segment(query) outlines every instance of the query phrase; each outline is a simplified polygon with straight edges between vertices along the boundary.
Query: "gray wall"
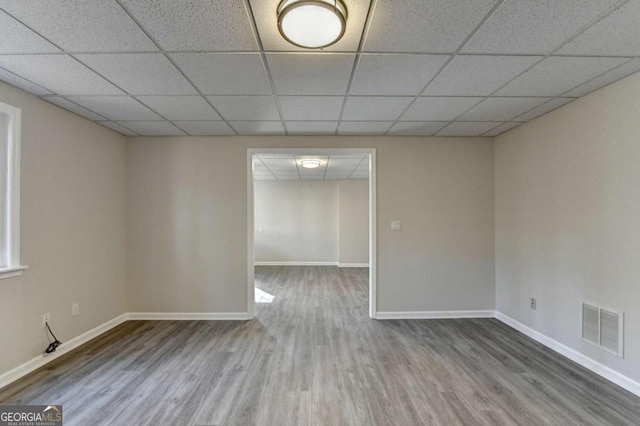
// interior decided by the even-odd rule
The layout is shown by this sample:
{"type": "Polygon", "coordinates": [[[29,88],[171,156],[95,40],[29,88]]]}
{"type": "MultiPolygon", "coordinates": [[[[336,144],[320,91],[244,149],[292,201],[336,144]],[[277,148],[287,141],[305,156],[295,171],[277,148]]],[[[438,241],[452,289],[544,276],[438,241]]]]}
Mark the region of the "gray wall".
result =
{"type": "Polygon", "coordinates": [[[377,190],[378,284],[379,311],[481,310],[494,309],[494,250],[493,149],[492,138],[327,137],[165,137],[161,138],[131,138],[129,144],[128,212],[129,216],[129,300],[133,311],[168,312],[246,312],[247,194],[246,162],[247,148],[377,148],[378,182],[377,190]],[[402,232],[391,232],[389,226],[392,219],[402,220],[402,232]]]}
{"type": "Polygon", "coordinates": [[[497,309],[516,320],[636,380],[640,380],[640,145],[640,73],[589,95],[497,138],[495,155],[496,221],[496,271],[497,309]],[[581,301],[585,301],[626,313],[626,359],[620,359],[581,341],[581,301]],[[538,298],[537,311],[528,308],[530,297],[538,298]]]}
{"type": "Polygon", "coordinates": [[[254,253],[256,262],[336,262],[338,258],[338,248],[339,240],[338,229],[339,218],[338,181],[255,181],[254,186],[254,208],[255,228],[254,253]]]}
{"type": "Polygon", "coordinates": [[[254,243],[255,262],[310,263],[349,263],[368,264],[369,256],[369,181],[365,179],[358,180],[296,181],[256,181],[254,185],[255,236],[254,243]]]}
{"type": "Polygon", "coordinates": [[[358,179],[356,180],[345,180],[339,181],[339,264],[369,264],[369,180],[358,179]]]}
{"type": "Polygon", "coordinates": [[[58,338],[64,342],[126,312],[126,138],[110,130],[64,110],[13,87],[0,82],[0,101],[22,108],[21,211],[21,261],[30,267],[19,277],[0,280],[0,340],[3,348],[0,352],[0,373],[5,372],[41,354],[48,343],[42,327],[42,314],[50,313],[52,326],[58,338]],[[80,316],[71,317],[71,304],[80,302],[80,316]]]}

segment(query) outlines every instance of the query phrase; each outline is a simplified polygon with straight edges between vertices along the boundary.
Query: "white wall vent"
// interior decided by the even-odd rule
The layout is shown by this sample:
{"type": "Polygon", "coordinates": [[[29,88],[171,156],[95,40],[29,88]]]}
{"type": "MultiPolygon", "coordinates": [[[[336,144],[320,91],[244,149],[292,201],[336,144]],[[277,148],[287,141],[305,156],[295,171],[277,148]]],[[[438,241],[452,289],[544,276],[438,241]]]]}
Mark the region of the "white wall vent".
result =
{"type": "Polygon", "coordinates": [[[582,303],[582,339],[622,358],[624,345],[623,344],[623,332],[624,314],[601,308],[590,304],[582,303]]]}

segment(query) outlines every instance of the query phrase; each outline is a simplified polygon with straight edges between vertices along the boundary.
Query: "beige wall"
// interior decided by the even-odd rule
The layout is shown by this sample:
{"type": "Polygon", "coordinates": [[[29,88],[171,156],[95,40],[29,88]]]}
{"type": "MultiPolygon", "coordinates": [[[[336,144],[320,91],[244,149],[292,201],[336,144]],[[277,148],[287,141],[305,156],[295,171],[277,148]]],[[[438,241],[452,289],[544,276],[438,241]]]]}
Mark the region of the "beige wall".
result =
{"type": "Polygon", "coordinates": [[[254,186],[254,208],[255,228],[254,253],[256,262],[336,262],[338,257],[338,181],[255,181],[254,186]]]}
{"type": "Polygon", "coordinates": [[[64,342],[126,312],[126,212],[126,138],[118,134],[8,85],[0,82],[0,101],[22,108],[21,215],[21,261],[30,267],[19,277],[0,280],[0,374],[42,354],[48,343],[41,325],[42,314],[50,312],[52,326],[58,338],[64,342]],[[80,316],[71,317],[71,304],[80,302],[80,316]]]}
{"type": "Polygon", "coordinates": [[[339,264],[369,264],[369,180],[365,179],[359,179],[357,180],[345,180],[339,181],[339,264]]]}
{"type": "Polygon", "coordinates": [[[163,138],[131,138],[129,145],[129,245],[129,300],[133,311],[172,312],[246,312],[247,195],[246,166],[247,148],[377,148],[378,182],[377,188],[378,286],[379,311],[477,310],[494,308],[494,257],[493,146],[490,138],[335,137],[167,137],[163,138]],[[392,219],[402,220],[402,232],[391,232],[389,226],[392,219]]]}
{"type": "Polygon", "coordinates": [[[636,380],[640,380],[640,183],[640,74],[636,74],[589,95],[497,138],[495,155],[496,219],[496,281],[498,310],[534,329],[636,380]],[[620,359],[581,341],[580,305],[582,300],[625,313],[626,359],[620,359]],[[537,311],[528,308],[530,297],[538,298],[537,311]]]}

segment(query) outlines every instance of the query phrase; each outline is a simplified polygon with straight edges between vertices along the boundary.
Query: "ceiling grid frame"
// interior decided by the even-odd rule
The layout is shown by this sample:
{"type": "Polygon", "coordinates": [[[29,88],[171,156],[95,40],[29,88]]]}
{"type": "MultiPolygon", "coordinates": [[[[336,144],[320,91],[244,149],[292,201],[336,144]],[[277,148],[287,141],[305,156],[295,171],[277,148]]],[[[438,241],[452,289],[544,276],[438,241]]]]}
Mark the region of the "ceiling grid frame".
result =
{"type": "MultiPolygon", "coordinates": [[[[411,122],[401,118],[419,98],[450,98],[470,96],[429,96],[423,95],[426,88],[441,74],[454,58],[469,56],[503,57],[514,56],[537,56],[541,58],[526,69],[491,93],[482,97],[483,99],[443,126],[435,134],[444,133],[452,123],[474,123],[474,121],[463,121],[463,116],[490,98],[551,98],[547,101],[508,120],[493,120],[498,124],[480,135],[493,135],[496,129],[512,128],[523,123],[520,117],[531,119],[549,112],[566,104],[565,100],[574,99],[613,82],[639,70],[640,64],[635,63],[640,56],[599,54],[593,55],[586,53],[578,55],[557,53],[563,48],[596,24],[606,19],[631,1],[623,0],[609,3],[607,9],[594,9],[590,19],[560,41],[551,51],[544,54],[518,53],[476,53],[472,51],[461,53],[464,47],[485,24],[498,9],[509,0],[501,0],[497,1],[456,50],[449,54],[447,60],[427,83],[420,92],[413,96],[398,95],[412,100],[400,115],[391,120],[387,119],[363,120],[356,121],[343,119],[349,98],[361,97],[390,98],[395,96],[378,94],[356,95],[351,94],[361,60],[367,38],[372,28],[378,6],[382,0],[370,0],[356,51],[335,50],[331,51],[322,51],[318,54],[350,54],[355,56],[349,77],[338,119],[334,122],[335,128],[333,135],[340,135],[344,123],[352,123],[350,134],[370,135],[363,131],[367,122],[384,123],[391,123],[384,133],[372,133],[377,134],[392,135],[394,126],[411,122]],[[502,89],[527,73],[546,59],[551,57],[566,58],[598,58],[627,59],[610,67],[606,64],[586,79],[573,82],[575,86],[561,93],[556,93],[552,96],[505,96],[496,94],[502,89]],[[545,105],[555,107],[546,110],[545,105]],[[571,94],[577,90],[577,94],[571,94]]],[[[18,17],[0,7],[0,13],[4,13],[21,25],[57,49],[58,52],[45,51],[40,53],[27,52],[9,53],[1,53],[0,58],[6,57],[33,56],[45,55],[52,56],[68,56],[84,68],[116,89],[151,111],[169,125],[173,126],[186,134],[190,134],[175,121],[186,121],[168,119],[102,74],[75,56],[83,54],[121,54],[125,53],[140,54],[162,54],[197,93],[219,116],[221,120],[211,120],[211,122],[222,122],[236,135],[240,134],[230,121],[256,124],[256,129],[251,128],[248,134],[260,134],[259,123],[266,121],[249,117],[245,120],[226,118],[169,55],[172,53],[256,53],[260,55],[262,67],[269,83],[270,95],[276,105],[280,119],[280,123],[285,135],[291,134],[287,126],[287,122],[310,123],[319,120],[285,120],[279,98],[280,96],[275,87],[273,73],[265,56],[270,53],[284,53],[297,54],[302,52],[293,50],[270,50],[264,49],[250,0],[240,0],[244,8],[249,28],[257,46],[257,51],[233,50],[186,50],[164,49],[151,35],[135,16],[123,5],[121,0],[111,0],[121,8],[137,27],[153,44],[158,50],[113,51],[109,50],[94,51],[83,49],[66,51],[56,42],[45,36],[35,27],[26,23],[18,17]]],[[[4,63],[0,67],[7,77],[14,76],[16,81],[31,85],[35,88],[41,88],[43,93],[38,96],[44,99],[55,97],[61,97],[67,102],[96,116],[93,120],[99,123],[113,123],[121,126],[134,134],[139,133],[126,126],[126,121],[113,120],[101,113],[74,102],[67,94],[52,90],[41,82],[26,75],[21,75],[11,63],[7,68],[4,63]],[[105,119],[96,120],[97,116],[105,119]]],[[[441,51],[431,52],[397,50],[389,52],[378,50],[366,51],[367,55],[448,55],[441,51]]],[[[426,120],[412,123],[427,125],[435,122],[426,120]]],[[[96,94],[79,96],[117,96],[96,94]]],[[[484,116],[478,123],[486,123],[484,116]]],[[[326,96],[316,94],[305,96],[326,96]]],[[[158,96],[151,93],[145,96],[158,96]]],[[[215,95],[221,97],[234,95],[215,95]]],[[[380,124],[376,131],[384,125],[380,124]]]]}

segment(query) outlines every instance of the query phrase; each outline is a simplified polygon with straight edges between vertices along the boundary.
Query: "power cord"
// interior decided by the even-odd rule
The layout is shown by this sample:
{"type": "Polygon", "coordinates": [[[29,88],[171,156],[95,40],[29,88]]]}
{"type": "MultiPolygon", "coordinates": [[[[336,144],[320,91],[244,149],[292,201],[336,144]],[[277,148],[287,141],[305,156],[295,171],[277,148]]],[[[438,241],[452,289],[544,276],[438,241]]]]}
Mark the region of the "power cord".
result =
{"type": "Polygon", "coordinates": [[[47,338],[50,342],[49,346],[45,349],[45,352],[49,354],[55,351],[57,347],[61,345],[61,343],[56,337],[52,331],[48,323],[49,322],[45,322],[45,325],[48,331],[48,333],[50,333],[54,340],[52,343],[47,333],[47,338]]]}

